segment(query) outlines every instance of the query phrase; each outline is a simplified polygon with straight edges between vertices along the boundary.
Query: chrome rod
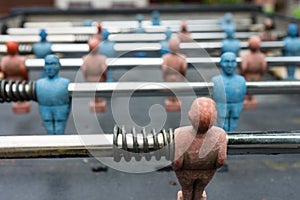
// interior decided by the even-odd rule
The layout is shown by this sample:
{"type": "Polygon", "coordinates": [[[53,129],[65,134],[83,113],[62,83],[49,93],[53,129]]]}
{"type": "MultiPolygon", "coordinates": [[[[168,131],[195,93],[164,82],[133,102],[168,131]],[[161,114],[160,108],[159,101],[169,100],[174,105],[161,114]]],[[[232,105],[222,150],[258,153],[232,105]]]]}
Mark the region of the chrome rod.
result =
{"type": "Polygon", "coordinates": [[[70,96],[81,97],[99,96],[106,97],[112,97],[113,95],[116,97],[132,95],[133,96],[165,96],[172,95],[174,92],[178,95],[208,95],[213,86],[213,83],[197,82],[115,82],[111,83],[70,83],[68,88],[70,96]]]}
{"type": "MultiPolygon", "coordinates": [[[[111,97],[114,95],[115,97],[132,95],[133,96],[166,96],[174,94],[179,95],[187,96],[192,95],[202,96],[211,94],[213,90],[213,83],[199,82],[116,82],[112,83],[70,83],[68,89],[71,96],[82,97],[100,96],[103,97],[111,97]]],[[[264,82],[247,82],[247,93],[250,94],[300,94],[300,81],[268,81],[264,82]]]]}
{"type": "MultiPolygon", "coordinates": [[[[31,158],[50,158],[83,157],[93,156],[102,157],[113,157],[113,134],[92,134],[90,135],[50,135],[16,136],[0,136],[0,159],[31,158]]],[[[274,132],[276,133],[268,132],[249,132],[243,133],[228,133],[227,137],[228,141],[228,154],[232,155],[251,154],[300,154],[300,132],[274,132]]]]}
{"type": "MultiPolygon", "coordinates": [[[[84,23],[78,22],[26,22],[24,25],[25,28],[36,28],[57,27],[67,27],[76,26],[80,26],[84,23]]],[[[133,20],[128,20],[130,21],[102,21],[101,23],[104,28],[113,27],[136,27],[138,26],[138,22],[133,20]]],[[[208,24],[216,25],[219,23],[219,19],[205,19],[197,20],[189,19],[191,20],[186,20],[187,25],[208,24]]],[[[181,23],[181,20],[161,20],[161,25],[164,26],[173,25],[177,25],[181,23]]],[[[234,22],[238,24],[246,25],[250,25],[251,23],[251,19],[247,19],[245,18],[243,19],[233,19],[234,22]]],[[[146,20],[145,19],[142,23],[143,26],[150,26],[152,23],[152,21],[146,20]]]]}
{"type": "Polygon", "coordinates": [[[233,155],[238,154],[278,154],[291,153],[295,153],[300,154],[300,135],[298,131],[293,132],[254,132],[234,133],[230,133],[227,135],[228,143],[228,153],[233,155]]]}
{"type": "MultiPolygon", "coordinates": [[[[153,43],[140,42],[138,43],[116,43],[114,47],[115,51],[118,52],[143,51],[157,51],[161,49],[161,44],[152,42],[153,43]]],[[[71,52],[75,53],[77,52],[84,53],[88,53],[89,49],[88,44],[76,44],[64,43],[60,44],[56,43],[51,46],[52,52],[57,53],[62,53],[71,52]]],[[[209,50],[219,50],[223,47],[221,42],[194,42],[192,43],[180,43],[180,50],[198,50],[202,49],[209,50]]],[[[281,41],[273,41],[269,42],[261,42],[261,49],[281,49],[284,47],[284,43],[281,41]]],[[[21,44],[19,47],[19,51],[22,53],[32,53],[32,44],[21,44]]],[[[0,43],[0,53],[7,53],[6,45],[0,43]]],[[[248,49],[248,42],[241,42],[241,49],[248,49]]]]}
{"type": "MultiPolygon", "coordinates": [[[[55,34],[96,34],[98,30],[96,26],[75,26],[69,27],[71,26],[61,27],[55,27],[44,27],[48,35],[55,34]]],[[[157,26],[153,26],[149,23],[150,24],[143,23],[143,27],[146,32],[165,32],[168,27],[174,32],[180,31],[181,26],[181,22],[179,20],[177,24],[164,24],[157,26]]],[[[189,24],[187,29],[191,32],[217,32],[222,31],[221,25],[217,24],[189,24]]],[[[107,23],[103,22],[102,27],[108,29],[108,31],[116,33],[133,32],[134,28],[138,27],[138,22],[135,22],[131,25],[127,23],[123,26],[119,25],[118,26],[114,25],[109,26],[107,23]]],[[[38,35],[41,28],[32,27],[30,28],[10,28],[7,30],[8,34],[13,35],[38,35]]],[[[237,24],[237,31],[248,31],[251,25],[237,24]]]]}
{"type": "MultiPolygon", "coordinates": [[[[213,88],[213,82],[127,82],[99,83],[85,82],[83,83],[70,83],[68,87],[69,95],[73,97],[95,97],[93,96],[112,98],[116,97],[141,96],[168,96],[172,95],[183,96],[204,96],[212,94],[213,88]]],[[[261,81],[262,82],[247,82],[246,85],[248,94],[262,94],[267,95],[274,94],[300,94],[300,81],[269,81],[265,82],[261,81]]],[[[22,84],[13,82],[8,82],[4,80],[0,80],[1,85],[5,87],[0,87],[0,102],[32,100],[36,101],[35,88],[35,82],[26,83],[22,84]],[[10,91],[15,88],[17,84],[21,90],[17,93],[14,91],[10,91]]]]}
{"type": "MultiPolygon", "coordinates": [[[[126,69],[130,69],[138,66],[141,67],[161,67],[162,62],[162,58],[110,58],[106,60],[106,65],[110,68],[121,69],[121,68],[126,69]]],[[[300,61],[300,57],[284,57],[266,57],[266,61],[269,67],[273,67],[287,65],[299,65],[300,61]]],[[[201,57],[199,58],[195,57],[187,58],[187,62],[192,65],[201,65],[198,67],[210,67],[209,64],[214,64],[219,65],[220,61],[220,57],[201,57]]],[[[83,63],[83,60],[80,58],[61,58],[60,61],[63,69],[74,70],[78,70],[83,63]]],[[[41,70],[44,65],[44,59],[27,59],[25,63],[26,67],[30,70],[41,70]]],[[[240,57],[236,58],[239,65],[241,62],[241,58],[240,57]]]]}
{"type": "MultiPolygon", "coordinates": [[[[117,42],[136,42],[147,41],[147,42],[164,40],[166,36],[164,33],[138,33],[140,34],[134,33],[118,33],[109,35],[109,40],[117,42]]],[[[51,42],[71,42],[71,43],[79,41],[82,42],[86,42],[91,34],[81,34],[69,34],[61,35],[55,34],[47,36],[47,40],[51,42]]],[[[32,43],[40,41],[40,36],[37,34],[33,35],[0,35],[0,43],[3,43],[14,40],[20,43],[32,43]]],[[[191,33],[192,39],[197,40],[220,40],[225,38],[226,34],[222,32],[213,32],[209,33],[191,33]]],[[[247,39],[253,35],[258,35],[254,32],[236,32],[234,37],[241,39],[247,39]]]]}

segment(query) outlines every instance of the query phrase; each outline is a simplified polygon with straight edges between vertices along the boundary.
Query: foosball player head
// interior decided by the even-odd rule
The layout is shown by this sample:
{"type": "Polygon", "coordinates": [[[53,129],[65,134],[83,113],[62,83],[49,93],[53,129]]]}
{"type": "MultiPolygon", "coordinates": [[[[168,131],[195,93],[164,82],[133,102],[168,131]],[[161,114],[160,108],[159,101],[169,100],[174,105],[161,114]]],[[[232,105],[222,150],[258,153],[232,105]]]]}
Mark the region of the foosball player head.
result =
{"type": "Polygon", "coordinates": [[[92,100],[89,105],[90,111],[90,112],[97,113],[101,113],[106,112],[107,104],[105,99],[103,98],[97,98],[93,100],[92,100]]]}
{"type": "Polygon", "coordinates": [[[31,106],[30,102],[17,102],[12,104],[12,109],[15,114],[25,114],[29,113],[31,109],[31,106]]]}
{"type": "Polygon", "coordinates": [[[178,98],[174,99],[174,97],[170,97],[166,99],[165,102],[165,108],[167,112],[180,112],[181,110],[181,104],[180,100],[176,99],[178,98]]]}

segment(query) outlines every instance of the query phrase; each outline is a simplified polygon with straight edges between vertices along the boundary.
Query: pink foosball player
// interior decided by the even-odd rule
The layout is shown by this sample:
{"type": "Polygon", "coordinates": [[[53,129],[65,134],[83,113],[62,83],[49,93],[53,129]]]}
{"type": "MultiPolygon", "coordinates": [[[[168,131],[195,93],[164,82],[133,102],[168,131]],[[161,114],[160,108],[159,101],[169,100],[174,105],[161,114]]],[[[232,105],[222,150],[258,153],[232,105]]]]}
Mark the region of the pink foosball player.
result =
{"type": "MultiPolygon", "coordinates": [[[[180,82],[185,80],[185,75],[187,70],[187,66],[186,57],[185,55],[179,53],[180,47],[179,48],[180,41],[177,39],[172,38],[171,40],[170,38],[169,45],[170,53],[166,54],[163,55],[162,60],[163,58],[162,69],[163,77],[164,81],[169,82],[180,82]]],[[[182,110],[181,109],[181,103],[177,97],[173,96],[172,97],[168,97],[165,101],[165,107],[168,112],[173,112],[182,110]]]]}
{"type": "Polygon", "coordinates": [[[165,109],[169,112],[177,112],[175,111],[179,112],[181,109],[181,104],[180,100],[176,97],[175,96],[173,97],[168,97],[165,101],[165,109]]]}
{"type": "MultiPolygon", "coordinates": [[[[24,81],[28,81],[28,73],[25,64],[25,59],[24,57],[19,55],[18,44],[18,43],[14,41],[11,41],[6,43],[7,51],[8,55],[4,56],[1,61],[1,70],[5,79],[7,80],[20,81],[20,82],[24,81]]],[[[28,102],[14,102],[16,103],[12,103],[12,109],[14,113],[19,114],[24,114],[29,113],[31,108],[31,104],[28,102]]]]}
{"type": "Polygon", "coordinates": [[[205,200],[206,198],[205,188],[214,175],[217,169],[224,165],[226,161],[227,143],[226,134],[224,130],[218,127],[214,126],[217,116],[216,104],[211,98],[203,97],[202,98],[198,98],[193,102],[188,115],[191,122],[192,126],[188,126],[177,128],[174,133],[175,145],[175,156],[172,165],[182,189],[178,194],[178,199],[187,200],[205,200]]]}
{"type": "MultiPolygon", "coordinates": [[[[92,39],[88,41],[90,52],[88,55],[83,56],[83,64],[81,67],[84,77],[87,82],[105,82],[107,77],[107,75],[106,56],[99,54],[99,40],[96,38],[92,38],[92,39]]],[[[106,100],[103,98],[99,98],[97,97],[92,100],[89,105],[91,113],[92,112],[97,112],[95,113],[105,112],[106,110],[106,100]]]]}
{"type": "MultiPolygon", "coordinates": [[[[257,36],[251,36],[248,41],[249,45],[249,48],[250,52],[242,56],[241,69],[241,75],[245,76],[246,81],[257,81],[261,80],[262,77],[267,68],[267,64],[265,60],[265,54],[260,51],[261,41],[261,39],[257,36]]],[[[257,101],[255,99],[252,95],[246,95],[244,102],[244,109],[256,109],[257,105],[257,101]]]]}
{"type": "Polygon", "coordinates": [[[193,42],[193,40],[191,36],[191,34],[188,30],[187,26],[187,22],[186,21],[182,21],[181,24],[181,28],[179,32],[177,32],[177,36],[181,43],[182,42],[193,42]]]}
{"type": "Polygon", "coordinates": [[[91,112],[100,113],[105,112],[106,110],[106,100],[103,98],[96,98],[89,103],[89,107],[91,112]]]}

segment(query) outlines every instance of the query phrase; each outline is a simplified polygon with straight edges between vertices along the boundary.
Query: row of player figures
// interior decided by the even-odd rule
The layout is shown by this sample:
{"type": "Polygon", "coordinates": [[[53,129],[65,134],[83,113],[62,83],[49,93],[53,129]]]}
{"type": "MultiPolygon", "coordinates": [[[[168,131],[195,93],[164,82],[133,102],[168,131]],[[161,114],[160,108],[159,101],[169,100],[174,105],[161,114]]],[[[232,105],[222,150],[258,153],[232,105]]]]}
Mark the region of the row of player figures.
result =
{"type": "MultiPolygon", "coordinates": [[[[223,101],[224,106],[228,104],[224,102],[227,98],[229,102],[237,102],[232,99],[238,99],[240,107],[239,109],[243,108],[243,102],[246,91],[245,81],[243,77],[236,80],[232,77],[241,77],[235,74],[235,70],[237,66],[236,57],[234,53],[228,52],[222,55],[220,64],[223,70],[222,76],[218,79],[213,78],[214,86],[214,90],[218,90],[215,95],[216,100],[223,101]],[[226,83],[226,80],[230,81],[233,80],[235,84],[226,84],[222,87],[222,83],[226,83]],[[242,92],[239,94],[235,94],[235,90],[242,92]],[[226,92],[226,97],[224,100],[224,93],[224,89],[226,92]],[[239,89],[241,84],[244,89],[239,89]],[[226,88],[227,85],[233,88],[226,88]]],[[[187,68],[187,63],[184,55],[178,53],[179,40],[175,39],[170,39],[170,45],[171,53],[165,54],[163,57],[162,69],[163,75],[163,79],[167,82],[180,82],[184,80],[187,68]]],[[[97,49],[83,58],[84,61],[81,67],[83,73],[86,81],[93,82],[104,82],[107,77],[107,69],[105,61],[106,57],[98,53],[97,49]],[[97,67],[95,67],[95,63],[98,63],[97,67]]],[[[24,65],[20,65],[17,61],[23,59],[22,57],[16,56],[14,58],[18,67],[10,65],[12,60],[8,57],[4,57],[2,60],[2,70],[6,75],[6,80],[17,80],[21,81],[26,79],[28,76],[26,68],[24,65]],[[9,67],[13,67],[10,70],[9,67]]],[[[51,55],[49,59],[46,55],[44,70],[45,69],[47,76],[41,80],[47,79],[51,80],[51,83],[54,89],[55,80],[52,78],[58,76],[58,72],[61,66],[58,57],[51,55]],[[46,59],[55,60],[50,62],[46,59]]],[[[266,67],[266,63],[262,61],[263,65],[259,72],[255,68],[256,75],[249,68],[248,64],[243,64],[242,71],[246,76],[248,78],[253,81],[259,79],[266,67]]],[[[167,111],[180,111],[180,101],[175,97],[170,97],[166,99],[165,105],[167,111]]],[[[92,102],[91,109],[95,112],[101,112],[105,111],[105,99],[97,98],[92,102]]],[[[51,97],[47,98],[52,92],[47,90],[46,87],[42,90],[43,92],[45,101],[49,100],[51,105],[55,104],[54,99],[50,101],[51,97]]],[[[233,119],[228,121],[228,130],[233,130],[236,125],[233,119]]],[[[98,44],[98,40],[91,40],[90,45],[97,48],[98,44]]],[[[54,94],[56,100],[60,102],[64,99],[70,103],[68,98],[59,98],[54,94]]],[[[68,87],[62,87],[66,90],[63,94],[68,94],[68,87]]],[[[18,110],[16,109],[17,112],[24,112],[24,107],[20,107],[23,109],[18,110]]],[[[252,39],[256,42],[257,37],[252,39]]],[[[247,105],[247,98],[245,101],[245,105],[247,105]]],[[[58,91],[57,87],[53,92],[58,91]]],[[[13,42],[11,47],[15,47],[13,42]]],[[[260,54],[261,58],[265,57],[261,54],[260,54]]],[[[37,94],[39,89],[37,85],[37,94]]],[[[24,103],[15,103],[18,105],[24,103]]],[[[48,131],[49,134],[54,132],[48,131]]],[[[220,116],[222,112],[219,110],[220,116]]],[[[64,132],[60,132],[61,135],[64,132]]],[[[239,112],[234,112],[239,114],[239,112]]],[[[37,83],[38,86],[39,81],[37,83]]]]}
{"type": "Polygon", "coordinates": [[[226,26],[233,23],[238,31],[249,31],[252,25],[249,18],[245,23],[246,18],[245,20],[240,19],[236,23],[232,18],[227,18],[204,20],[165,20],[161,22],[157,19],[156,22],[143,21],[143,17],[140,13],[137,16],[137,21],[107,21],[97,22],[89,21],[79,26],[73,26],[65,22],[58,23],[59,27],[55,27],[56,22],[52,22],[29,23],[30,27],[26,27],[26,23],[24,28],[9,28],[6,32],[10,35],[37,35],[40,28],[45,28],[49,35],[56,34],[97,34],[99,26],[106,29],[112,33],[140,32],[164,32],[168,27],[174,32],[180,31],[183,21],[186,26],[189,26],[189,31],[194,32],[207,32],[222,31],[226,26]],[[35,25],[37,27],[31,27],[35,25]]]}
{"type": "MultiPolygon", "coordinates": [[[[106,70],[105,56],[110,57],[114,57],[114,52],[112,47],[114,44],[107,40],[109,33],[105,30],[101,32],[103,37],[102,46],[100,49],[100,54],[106,55],[104,56],[98,54],[98,43],[102,38],[98,35],[89,41],[89,44],[91,52],[89,55],[84,57],[84,63],[82,67],[85,77],[87,81],[104,81],[107,79],[106,70]],[[93,63],[99,63],[99,65],[94,68],[93,63]],[[99,75],[103,73],[103,76],[99,75]]],[[[249,40],[250,48],[252,53],[244,56],[241,69],[241,73],[245,76],[247,80],[259,80],[266,68],[266,63],[264,60],[264,55],[259,52],[260,42],[257,37],[254,37],[249,40]],[[258,63],[250,63],[245,60],[254,60],[258,63]],[[249,59],[246,57],[252,57],[249,59]],[[251,59],[253,57],[256,59],[251,59]]],[[[163,75],[165,81],[178,81],[182,80],[182,77],[176,77],[172,71],[171,73],[169,67],[180,72],[181,76],[185,76],[187,65],[184,55],[179,54],[179,41],[173,40],[174,41],[170,43],[171,53],[162,57],[164,61],[162,65],[163,75]],[[170,79],[166,76],[172,77],[170,79]]],[[[44,57],[51,52],[51,44],[45,40],[47,35],[45,31],[41,31],[40,35],[41,37],[41,42],[34,45],[34,47],[37,57],[43,58],[44,57]]],[[[168,111],[176,111],[180,110],[180,102],[174,97],[170,97],[166,102],[166,107],[168,111]]],[[[101,112],[105,111],[106,102],[102,99],[96,99],[91,106],[92,110],[96,112],[101,112]]],[[[236,40],[231,37],[226,41],[224,43],[226,48],[222,52],[232,51],[237,54],[236,50],[238,45],[236,40]]],[[[256,103],[250,95],[245,100],[246,107],[256,107],[256,103]]],[[[5,69],[5,63],[3,63],[2,71],[6,77],[9,77],[5,74],[10,74],[9,70],[5,69]]],[[[230,33],[228,35],[232,34],[234,28],[234,24],[225,30],[230,33]]],[[[12,55],[16,54],[16,47],[7,47],[13,50],[12,55]]],[[[169,52],[167,47],[162,54],[169,52]]],[[[19,69],[24,73],[25,69],[21,68],[19,69]]],[[[165,46],[169,44],[167,40],[165,46]]],[[[187,39],[189,35],[185,35],[187,39]]]]}
{"type": "MultiPolygon", "coordinates": [[[[266,68],[265,56],[259,51],[260,45],[259,37],[252,37],[249,41],[251,53],[244,56],[241,69],[241,73],[245,76],[248,81],[259,80],[266,68]]],[[[98,43],[101,38],[95,37],[89,41],[91,53],[84,58],[84,64],[82,67],[85,77],[87,81],[105,81],[107,77],[106,74],[106,69],[105,56],[99,55],[97,48],[98,48],[98,43]],[[99,63],[99,65],[94,68],[93,63],[99,63]],[[99,75],[103,73],[103,77],[99,75]]],[[[163,75],[165,81],[179,81],[183,78],[174,76],[174,72],[170,72],[170,68],[180,72],[181,76],[185,76],[187,65],[184,55],[179,54],[179,40],[171,40],[174,41],[170,43],[171,53],[162,57],[164,61],[162,65],[163,75]],[[168,74],[173,78],[167,78],[168,74]]],[[[38,57],[42,58],[51,52],[50,48],[52,44],[46,41],[46,32],[42,30],[40,34],[42,42],[35,44],[36,53],[38,57]]],[[[105,29],[102,33],[104,41],[102,41],[102,46],[100,49],[100,54],[106,55],[108,57],[114,57],[113,45],[115,44],[107,40],[109,33],[105,29]]],[[[223,53],[229,51],[233,52],[237,54],[236,48],[237,50],[238,42],[233,38],[229,38],[229,40],[223,42],[225,47],[223,53]]],[[[166,102],[166,107],[168,111],[176,111],[180,110],[180,102],[175,97],[171,97],[166,102]]],[[[106,102],[102,99],[96,99],[91,106],[95,112],[101,112],[105,111],[106,102]]],[[[246,107],[255,107],[256,103],[250,95],[245,100],[246,107]]],[[[8,49],[11,55],[15,55],[17,52],[17,48],[16,43],[8,43],[12,46],[8,45],[8,49]]],[[[6,69],[6,62],[10,62],[10,61],[3,59],[2,67],[2,71],[7,78],[9,78],[10,70],[6,69]]],[[[291,33],[291,37],[294,35],[296,30],[294,25],[290,25],[289,29],[289,33],[291,33]]],[[[226,31],[232,33],[233,29],[231,25],[226,31]]],[[[20,56],[19,58],[15,57],[15,60],[23,61],[20,56]]],[[[19,71],[20,72],[24,73],[25,70],[21,67],[19,71]]],[[[20,112],[24,112],[23,106],[20,112]]],[[[11,75],[12,79],[16,78],[11,75]]],[[[164,53],[168,53],[167,49],[164,53]]],[[[19,76],[17,79],[21,80],[19,76]]]]}
{"type": "MultiPolygon", "coordinates": [[[[153,30],[148,30],[149,28],[142,23],[143,15],[137,15],[137,24],[127,20],[124,24],[122,21],[115,22],[111,21],[109,22],[105,22],[85,23],[88,25],[97,24],[90,27],[60,27],[47,27],[46,30],[50,37],[50,41],[52,41],[51,36],[53,34],[85,34],[90,35],[99,33],[101,27],[106,29],[110,32],[117,33],[111,28],[117,27],[121,27],[125,26],[125,28],[132,27],[132,32],[140,33],[151,32],[164,32],[169,28],[172,32],[176,32],[185,34],[189,34],[189,32],[200,31],[224,31],[225,28],[232,25],[235,29],[240,30],[239,28],[233,20],[232,14],[227,13],[224,17],[218,20],[189,20],[181,22],[177,20],[169,20],[161,22],[166,25],[161,25],[160,21],[156,16],[153,25],[153,30]],[[194,26],[199,26],[196,30],[194,26]],[[208,24],[213,23],[212,26],[208,24]]],[[[13,37],[9,38],[10,36],[6,37],[0,37],[0,39],[4,41],[17,39],[20,40],[24,36],[30,34],[26,42],[30,42],[30,38],[33,39],[39,33],[39,28],[9,28],[8,33],[12,36],[15,35],[20,37],[13,37]]],[[[248,28],[243,29],[249,31],[249,26],[251,25],[248,21],[248,28]]],[[[238,25],[242,25],[241,21],[238,25]]],[[[152,13],[158,13],[157,11],[152,13]]],[[[45,29],[45,23],[43,26],[45,29]]],[[[199,39],[203,39],[201,36],[199,39]]],[[[155,16],[158,14],[154,14],[155,16]]]]}

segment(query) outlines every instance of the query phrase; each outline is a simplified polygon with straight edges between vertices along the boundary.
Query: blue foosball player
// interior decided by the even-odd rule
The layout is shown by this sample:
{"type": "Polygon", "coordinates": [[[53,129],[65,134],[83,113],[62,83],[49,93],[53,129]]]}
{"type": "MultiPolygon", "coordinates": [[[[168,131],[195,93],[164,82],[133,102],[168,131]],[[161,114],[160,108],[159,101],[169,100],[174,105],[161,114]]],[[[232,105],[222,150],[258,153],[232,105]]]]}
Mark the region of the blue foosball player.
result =
{"type": "Polygon", "coordinates": [[[160,56],[163,56],[165,54],[170,53],[169,45],[169,41],[172,35],[172,30],[168,27],[165,32],[165,34],[166,38],[164,40],[160,41],[161,48],[160,51],[160,56]]]}
{"type": "Polygon", "coordinates": [[[138,21],[138,28],[137,26],[134,30],[135,33],[145,33],[145,30],[142,25],[143,17],[143,15],[139,14],[136,16],[136,20],[138,21]]]}
{"type": "Polygon", "coordinates": [[[45,56],[52,53],[52,52],[51,48],[52,44],[51,42],[47,41],[47,34],[45,30],[43,29],[42,28],[39,34],[40,36],[40,42],[37,42],[33,44],[32,48],[33,52],[37,58],[45,58],[45,56]]]}
{"type": "Polygon", "coordinates": [[[233,17],[232,13],[228,12],[223,16],[224,17],[220,19],[219,22],[221,29],[224,31],[230,26],[234,28],[235,29],[236,29],[236,25],[233,21],[233,17]]]}
{"type": "MultiPolygon", "coordinates": [[[[32,49],[33,52],[36,57],[36,58],[40,58],[44,59],[46,55],[48,55],[52,53],[52,52],[51,48],[52,44],[51,42],[47,41],[47,34],[45,30],[46,29],[41,29],[39,34],[40,38],[40,41],[33,44],[32,49]]],[[[40,71],[40,76],[42,77],[46,77],[46,75],[43,70],[41,73],[40,71]]]]}
{"type": "MultiPolygon", "coordinates": [[[[298,36],[298,28],[296,24],[290,24],[288,27],[288,36],[283,39],[284,44],[283,55],[286,56],[299,56],[300,54],[300,39],[298,36]]],[[[287,80],[294,80],[295,78],[294,76],[297,66],[287,66],[287,80]]]]}
{"type": "Polygon", "coordinates": [[[243,103],[246,93],[247,88],[245,78],[235,73],[237,65],[236,58],[235,54],[231,52],[226,53],[222,54],[220,64],[221,64],[222,72],[221,74],[213,77],[212,81],[214,85],[213,90],[213,98],[217,105],[217,109],[218,115],[217,122],[219,126],[223,128],[226,132],[229,131],[235,131],[236,127],[237,127],[240,114],[243,108],[243,103]]]}
{"type": "MultiPolygon", "coordinates": [[[[138,22],[138,28],[137,26],[134,30],[135,33],[145,33],[145,30],[142,24],[143,20],[143,16],[142,14],[138,14],[136,15],[136,19],[138,22]]],[[[138,51],[135,53],[135,57],[141,58],[146,57],[147,57],[147,53],[144,51],[138,51]]]]}
{"type": "Polygon", "coordinates": [[[226,34],[226,39],[225,37],[222,41],[222,45],[221,54],[225,53],[226,52],[232,52],[237,56],[239,55],[240,47],[241,49],[240,40],[235,38],[234,37],[235,30],[234,26],[229,26],[224,30],[226,34]]]}
{"type": "Polygon", "coordinates": [[[71,100],[69,96],[68,91],[69,80],[58,75],[61,65],[59,59],[56,55],[50,54],[45,57],[45,64],[44,69],[47,76],[36,81],[36,90],[37,100],[39,107],[40,113],[46,129],[47,134],[64,134],[64,132],[69,115],[70,109],[71,100]]]}
{"type": "Polygon", "coordinates": [[[158,10],[154,10],[152,13],[152,25],[155,26],[159,26],[160,24],[160,12],[158,10]]]}

